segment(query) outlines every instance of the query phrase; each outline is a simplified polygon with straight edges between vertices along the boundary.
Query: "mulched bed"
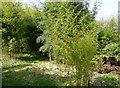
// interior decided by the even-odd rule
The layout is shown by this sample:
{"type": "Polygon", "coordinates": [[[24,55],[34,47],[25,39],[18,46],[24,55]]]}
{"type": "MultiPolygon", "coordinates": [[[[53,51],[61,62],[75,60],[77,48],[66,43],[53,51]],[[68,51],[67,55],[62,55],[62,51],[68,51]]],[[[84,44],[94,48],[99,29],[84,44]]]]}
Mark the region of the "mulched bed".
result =
{"type": "Polygon", "coordinates": [[[98,68],[94,71],[101,74],[103,74],[110,73],[120,75],[120,60],[116,59],[118,58],[113,57],[109,56],[111,57],[106,58],[108,57],[99,58],[98,61],[98,68]]]}

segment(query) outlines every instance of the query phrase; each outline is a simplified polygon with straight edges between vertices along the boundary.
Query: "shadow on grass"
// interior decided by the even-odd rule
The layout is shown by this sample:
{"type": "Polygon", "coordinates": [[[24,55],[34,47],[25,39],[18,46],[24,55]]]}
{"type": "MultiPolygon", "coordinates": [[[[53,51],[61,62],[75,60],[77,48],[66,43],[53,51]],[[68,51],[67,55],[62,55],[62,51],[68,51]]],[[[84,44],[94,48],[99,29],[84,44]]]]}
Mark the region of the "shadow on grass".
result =
{"type": "Polygon", "coordinates": [[[36,55],[24,54],[18,54],[17,53],[16,58],[23,61],[27,61],[31,62],[36,61],[48,61],[48,60],[47,56],[40,55],[36,55]]]}
{"type": "Polygon", "coordinates": [[[64,85],[69,79],[70,78],[63,77],[59,75],[55,72],[52,72],[55,74],[51,74],[49,70],[43,67],[46,67],[38,64],[42,64],[40,63],[47,65],[44,57],[30,55],[24,54],[25,55],[21,54],[16,56],[18,57],[17,58],[13,60],[9,58],[6,58],[4,61],[5,64],[3,65],[2,74],[3,79],[2,82],[3,86],[66,86],[64,85]],[[18,59],[20,60],[15,60],[18,59]],[[37,62],[39,63],[36,63],[37,62]]]}
{"type": "MultiPolygon", "coordinates": [[[[25,68],[25,65],[18,65],[13,67],[7,68],[3,68],[3,76],[2,74],[3,78],[2,85],[5,86],[57,86],[57,84],[53,77],[50,75],[43,73],[45,72],[41,70],[36,68],[32,68],[23,69],[23,67],[25,68]],[[10,68],[13,69],[11,71],[10,68]],[[8,70],[7,72],[4,70],[8,70]],[[17,69],[19,70],[14,70],[17,69]]],[[[27,64],[26,66],[28,66],[27,64]]]]}
{"type": "Polygon", "coordinates": [[[19,63],[18,65],[14,65],[7,67],[3,67],[3,73],[5,70],[9,70],[12,69],[13,70],[17,68],[18,69],[22,68],[26,66],[33,66],[30,64],[22,64],[20,65],[19,63]]]}

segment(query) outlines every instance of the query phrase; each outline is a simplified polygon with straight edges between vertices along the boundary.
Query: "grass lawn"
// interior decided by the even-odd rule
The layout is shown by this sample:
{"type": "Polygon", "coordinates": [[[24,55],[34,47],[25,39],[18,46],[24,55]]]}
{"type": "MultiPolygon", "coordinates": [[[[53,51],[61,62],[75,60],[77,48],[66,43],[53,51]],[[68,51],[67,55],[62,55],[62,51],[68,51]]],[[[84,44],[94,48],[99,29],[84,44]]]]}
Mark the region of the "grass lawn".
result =
{"type": "MultiPolygon", "coordinates": [[[[68,75],[68,71],[70,71],[70,73],[73,73],[73,70],[71,70],[63,65],[55,64],[54,62],[50,62],[46,60],[44,60],[44,57],[32,56],[28,54],[18,54],[16,59],[9,58],[8,56],[3,56],[2,63],[3,70],[2,73],[2,77],[3,77],[2,81],[2,85],[5,86],[72,86],[77,85],[74,83],[76,83],[74,79],[76,78],[71,74],[71,75],[68,75]]],[[[108,81],[111,80],[111,76],[110,77],[108,73],[108,76],[106,76],[108,81]],[[108,79],[109,77],[110,79],[108,79]]],[[[99,74],[95,74],[96,77],[99,74]]],[[[113,82],[115,85],[114,81],[110,81],[113,82]]],[[[104,79],[103,77],[102,79],[104,79]]]]}
{"type": "MultiPolygon", "coordinates": [[[[5,56],[3,56],[3,69],[2,73],[3,73],[2,85],[5,86],[56,86],[65,85],[66,82],[67,84],[67,79],[65,75],[68,73],[63,73],[62,70],[58,69],[58,66],[52,62],[46,61],[41,61],[41,58],[39,57],[35,57],[25,54],[23,55],[17,55],[18,59],[10,59],[9,57],[5,56]]],[[[63,69],[62,67],[61,65],[61,69],[63,69]]]]}

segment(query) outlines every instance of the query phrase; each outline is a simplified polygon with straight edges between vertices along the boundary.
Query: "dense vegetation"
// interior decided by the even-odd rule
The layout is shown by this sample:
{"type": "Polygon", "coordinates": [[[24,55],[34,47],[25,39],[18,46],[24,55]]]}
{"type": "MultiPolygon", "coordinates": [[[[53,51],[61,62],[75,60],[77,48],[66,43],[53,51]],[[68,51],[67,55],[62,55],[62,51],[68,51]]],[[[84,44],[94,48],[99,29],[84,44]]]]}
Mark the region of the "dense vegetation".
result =
{"type": "MultiPolygon", "coordinates": [[[[49,61],[53,61],[53,62],[62,66],[63,65],[69,69],[68,71],[67,69],[68,74],[72,79],[69,84],[71,85],[84,86],[88,86],[90,78],[93,76],[93,70],[96,66],[97,58],[101,56],[101,55],[105,56],[109,56],[120,57],[120,43],[119,41],[120,37],[117,31],[118,26],[116,23],[116,19],[112,18],[106,22],[102,20],[101,21],[97,21],[96,22],[95,17],[97,13],[97,8],[100,4],[95,4],[93,10],[89,10],[89,1],[85,1],[81,2],[57,2],[55,3],[51,2],[47,2],[43,3],[41,8],[37,8],[36,6],[30,6],[26,4],[15,2],[2,2],[2,9],[1,7],[2,15],[2,32],[2,44],[2,48],[4,55],[8,55],[11,57],[7,60],[5,56],[4,62],[9,61],[15,59],[15,62],[21,62],[16,65],[23,65],[28,63],[24,62],[24,63],[16,59],[26,60],[24,61],[28,60],[27,59],[36,65],[34,61],[36,57],[40,59],[44,57],[49,58],[49,61]],[[24,54],[31,54],[27,56],[29,57],[28,58],[24,58],[18,55],[24,54]],[[71,75],[71,70],[73,71],[72,73],[71,75]]],[[[8,70],[8,67],[13,67],[10,65],[4,64],[2,69],[8,70]]],[[[42,82],[41,79],[36,81],[37,76],[34,81],[38,85],[40,85],[38,81],[42,82]]],[[[32,69],[30,75],[31,73],[31,76],[34,71],[39,73],[37,69],[32,69]]],[[[3,82],[9,82],[5,77],[3,82]]],[[[52,84],[51,78],[50,81],[51,85],[54,85],[54,83],[52,84]]],[[[36,74],[40,76],[37,77],[43,76],[40,74],[36,74]]],[[[23,72],[23,74],[28,74],[25,72],[23,72]]],[[[19,84],[22,85],[26,85],[27,83],[25,84],[19,84]]],[[[13,83],[13,85],[18,85],[14,83],[13,83]]],[[[66,87],[66,84],[62,85],[66,87]]],[[[28,83],[33,82],[32,80],[28,83]]],[[[22,81],[25,78],[23,77],[22,81]]],[[[31,66],[31,62],[29,62],[30,64],[31,66]]],[[[30,68],[34,68],[34,65],[33,67],[30,68]]],[[[5,71],[4,74],[6,74],[5,71]]],[[[39,64],[41,63],[36,63],[39,64]]],[[[7,84],[10,85],[9,83],[7,84]]],[[[30,83],[33,84],[35,83],[30,83]]]]}

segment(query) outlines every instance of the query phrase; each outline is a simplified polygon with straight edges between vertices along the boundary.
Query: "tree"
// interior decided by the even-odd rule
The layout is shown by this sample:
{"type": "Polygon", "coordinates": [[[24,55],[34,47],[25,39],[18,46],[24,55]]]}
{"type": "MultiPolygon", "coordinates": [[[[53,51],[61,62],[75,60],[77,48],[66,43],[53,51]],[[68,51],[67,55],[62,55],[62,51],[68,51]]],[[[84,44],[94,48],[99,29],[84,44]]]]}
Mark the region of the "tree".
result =
{"type": "Polygon", "coordinates": [[[58,2],[54,3],[50,2],[49,3],[45,3],[43,10],[44,16],[44,25],[43,34],[39,37],[38,37],[37,41],[43,41],[44,45],[44,46],[41,47],[40,50],[45,51],[47,51],[53,58],[56,62],[60,63],[60,62],[71,66],[75,67],[76,71],[77,83],[77,85],[88,85],[86,84],[89,78],[89,76],[92,71],[94,61],[93,58],[96,53],[97,45],[94,32],[95,30],[95,26],[92,25],[96,23],[95,22],[91,15],[90,14],[90,13],[86,7],[87,11],[85,13],[82,7],[80,8],[76,13],[74,8],[77,8],[80,4],[73,6],[75,5],[66,2],[58,2]],[[68,3],[69,4],[69,8],[68,5],[68,3]],[[86,21],[87,19],[88,21],[88,22],[86,21]],[[80,15],[80,19],[79,17],[80,15]],[[91,20],[92,18],[93,20],[91,20]],[[74,9],[71,9],[72,8],[74,9]]]}
{"type": "Polygon", "coordinates": [[[3,27],[2,32],[3,46],[4,48],[4,46],[9,47],[9,52],[11,52],[15,53],[15,52],[17,48],[17,43],[15,43],[13,42],[19,40],[17,38],[18,36],[17,35],[20,29],[19,26],[20,28],[20,21],[22,20],[17,20],[21,18],[22,7],[21,3],[16,4],[12,2],[2,2],[2,29],[3,27]]]}
{"type": "MultiPolygon", "coordinates": [[[[28,51],[35,54],[36,53],[37,53],[39,47],[40,47],[36,42],[36,38],[41,34],[41,30],[38,30],[38,22],[41,21],[41,12],[38,10],[39,9],[34,6],[35,7],[28,7],[28,5],[25,5],[24,11],[24,15],[22,16],[23,20],[22,21],[22,25],[23,25],[21,29],[22,29],[22,34],[23,32],[22,36],[23,37],[21,37],[24,42],[26,51],[28,51]]],[[[22,41],[21,43],[23,43],[22,41]]]]}
{"type": "MultiPolygon", "coordinates": [[[[44,24],[44,29],[43,26],[39,26],[43,28],[39,28],[43,30],[42,31],[46,32],[36,40],[38,41],[36,42],[41,42],[39,41],[45,42],[43,46],[41,48],[40,46],[40,51],[47,52],[48,52],[48,55],[51,56],[49,53],[50,50],[51,52],[52,47],[50,43],[52,41],[48,40],[47,40],[49,36],[48,36],[45,34],[48,30],[46,29],[50,29],[49,30],[52,29],[51,26],[53,26],[49,23],[52,22],[54,25],[53,20],[56,24],[56,19],[57,19],[61,18],[58,16],[60,15],[58,14],[63,15],[65,19],[67,15],[65,12],[65,10],[64,9],[69,9],[70,14],[71,12],[71,17],[75,19],[70,19],[71,20],[67,19],[73,23],[68,23],[71,25],[72,24],[77,25],[75,26],[76,28],[76,32],[81,30],[84,25],[88,24],[92,21],[94,20],[94,16],[96,15],[95,13],[96,11],[93,12],[93,13],[88,10],[89,6],[89,3],[88,2],[83,1],[83,2],[68,2],[65,4],[64,5],[59,2],[57,3],[44,3],[43,6],[43,20],[45,21],[41,22],[44,24]],[[83,15],[84,16],[84,20],[81,21],[85,21],[81,23],[80,21],[79,23],[80,19],[82,19],[83,15]],[[48,22],[46,21],[50,19],[47,17],[51,17],[50,16],[53,18],[49,18],[52,20],[48,22]],[[63,14],[59,13],[60,12],[59,11],[62,11],[62,13],[63,14]],[[82,3],[84,2],[87,4],[84,4],[82,3]],[[63,11],[61,8],[63,8],[64,8],[63,11]],[[59,7],[60,7],[61,7],[60,9],[59,7]],[[73,22],[71,21],[73,20],[73,22]]],[[[68,33],[68,36],[72,36],[73,35],[70,35],[74,33],[70,33],[74,30],[71,28],[69,32],[69,33],[67,32],[69,31],[65,30],[66,33],[68,33]]],[[[58,28],[64,24],[62,22],[59,26],[57,25],[58,28]]],[[[87,29],[89,29],[89,30],[93,28],[90,28],[90,25],[87,29]]]]}
{"type": "Polygon", "coordinates": [[[36,44],[36,39],[39,35],[41,31],[37,30],[38,22],[41,18],[40,19],[41,14],[39,10],[35,6],[31,7],[30,7],[27,5],[26,4],[24,8],[23,5],[19,2],[13,3],[15,2],[2,2],[2,13],[3,11],[2,17],[2,21],[3,27],[2,31],[3,37],[2,35],[3,41],[3,46],[7,47],[8,50],[8,46],[10,48],[12,47],[9,46],[15,46],[11,49],[10,50],[14,49],[14,53],[17,52],[17,53],[28,52],[34,53],[38,51],[37,49],[39,46],[40,45],[36,44]],[[9,43],[14,40],[16,42],[15,45],[12,45],[15,43],[9,43]]]}

